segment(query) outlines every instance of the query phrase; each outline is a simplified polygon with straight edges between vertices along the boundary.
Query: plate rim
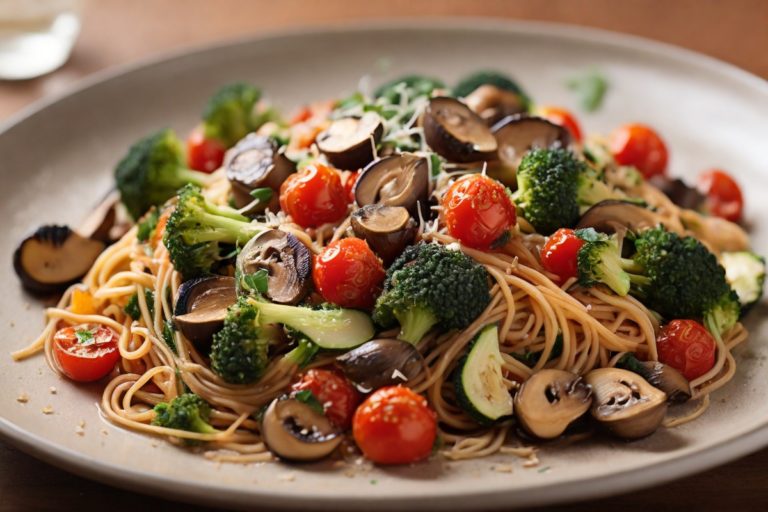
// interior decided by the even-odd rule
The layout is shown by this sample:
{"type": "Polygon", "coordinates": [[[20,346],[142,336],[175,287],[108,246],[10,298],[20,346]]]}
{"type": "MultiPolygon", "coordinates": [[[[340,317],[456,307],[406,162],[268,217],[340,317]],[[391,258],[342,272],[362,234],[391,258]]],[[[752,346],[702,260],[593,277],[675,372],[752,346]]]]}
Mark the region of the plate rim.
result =
{"type": "MultiPolygon", "coordinates": [[[[687,64],[728,77],[768,96],[768,81],[736,66],[708,55],[667,43],[603,29],[554,22],[506,20],[483,17],[423,17],[412,19],[353,20],[331,24],[298,26],[264,31],[257,35],[247,35],[214,42],[181,47],[96,72],[51,96],[42,98],[13,114],[0,124],[0,137],[28,119],[40,114],[52,105],[104,83],[120,79],[125,75],[180,58],[198,58],[206,53],[276,39],[369,31],[426,30],[456,30],[468,32],[497,32],[576,40],[678,60],[686,60],[687,64]]],[[[218,500],[207,491],[222,489],[214,485],[182,482],[163,475],[154,475],[96,460],[22,429],[0,415],[0,438],[34,457],[84,477],[133,491],[197,503],[246,505],[257,495],[265,505],[280,508],[297,507],[350,509],[364,505],[371,509],[386,509],[407,500],[408,507],[444,509],[460,506],[489,506],[511,493],[503,489],[437,497],[378,497],[373,501],[350,496],[341,501],[337,497],[316,494],[290,495],[267,489],[232,490],[218,500]]],[[[549,493],[550,485],[537,486],[516,497],[515,507],[550,504],[593,499],[624,493],[700,472],[756,451],[768,445],[768,417],[763,423],[724,443],[711,445],[673,459],[653,463],[638,469],[629,469],[597,479],[590,477],[558,483],[558,494],[549,493]],[[636,476],[631,479],[625,477],[630,473],[636,476]]]]}

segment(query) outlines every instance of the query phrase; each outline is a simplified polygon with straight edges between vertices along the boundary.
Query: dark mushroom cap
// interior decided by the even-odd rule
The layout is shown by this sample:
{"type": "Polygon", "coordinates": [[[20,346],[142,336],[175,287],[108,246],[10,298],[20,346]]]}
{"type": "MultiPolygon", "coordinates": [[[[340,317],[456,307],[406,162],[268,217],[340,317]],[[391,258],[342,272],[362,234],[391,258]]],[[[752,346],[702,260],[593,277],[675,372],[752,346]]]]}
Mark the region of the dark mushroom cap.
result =
{"type": "Polygon", "coordinates": [[[350,381],[356,384],[361,391],[366,393],[385,386],[401,384],[406,385],[416,379],[426,371],[426,364],[422,356],[411,343],[395,339],[376,339],[367,342],[336,358],[336,363],[350,381]]]}
{"type": "Polygon", "coordinates": [[[285,155],[280,152],[277,144],[272,138],[252,133],[240,141],[231,149],[227,153],[225,161],[226,175],[230,182],[236,206],[241,209],[255,200],[249,193],[253,190],[259,188],[269,188],[273,190],[272,201],[256,205],[252,213],[261,212],[268,207],[276,211],[278,203],[278,192],[283,182],[295,170],[295,166],[285,155]]]}
{"type": "Polygon", "coordinates": [[[86,274],[106,246],[104,242],[84,237],[76,233],[66,226],[44,225],[22,241],[14,253],[13,259],[14,269],[26,290],[40,294],[57,292],[76,282],[86,274]]]}
{"type": "Polygon", "coordinates": [[[483,84],[478,87],[472,92],[466,96],[464,100],[468,106],[484,120],[488,126],[492,126],[505,117],[512,115],[524,113],[528,110],[525,100],[518,93],[489,84],[483,84]]]}
{"type": "Polygon", "coordinates": [[[417,211],[417,204],[426,205],[428,198],[429,176],[429,164],[426,158],[405,153],[400,155],[382,158],[368,165],[359,176],[354,188],[354,195],[359,206],[364,206],[372,204],[380,204],[390,206],[402,206],[413,214],[417,211]]]}
{"type": "Polygon", "coordinates": [[[309,405],[294,398],[276,398],[270,404],[264,414],[262,422],[262,434],[265,442],[271,451],[286,460],[303,461],[317,460],[331,454],[342,441],[342,437],[325,416],[311,408],[309,405]]]}
{"type": "Polygon", "coordinates": [[[430,148],[451,162],[465,163],[496,159],[497,142],[485,122],[465,104],[455,98],[447,97],[436,97],[431,99],[422,116],[421,121],[423,126],[425,139],[430,148]]]}
{"type": "Polygon", "coordinates": [[[391,206],[375,204],[362,207],[352,213],[351,220],[351,226],[356,236],[365,240],[374,251],[380,257],[386,266],[393,262],[406,246],[410,245],[413,241],[417,230],[417,224],[406,208],[399,206],[391,206]]]}
{"type": "Polygon", "coordinates": [[[243,248],[237,258],[237,267],[241,275],[252,274],[262,269],[268,270],[268,288],[266,294],[268,298],[274,302],[282,304],[297,304],[308,294],[310,285],[312,260],[309,250],[294,235],[278,230],[266,230],[250,240],[243,248]]]}
{"type": "Polygon", "coordinates": [[[650,184],[662,191],[673,203],[682,208],[694,210],[700,209],[707,198],[695,188],[689,186],[682,180],[678,178],[673,179],[666,176],[656,175],[649,179],[650,184]]]}
{"type": "Polygon", "coordinates": [[[662,218],[655,212],[632,202],[620,200],[604,200],[590,207],[581,217],[576,227],[578,229],[591,227],[598,231],[605,233],[613,233],[622,228],[635,232],[658,226],[662,222],[662,218]]]}
{"type": "Polygon", "coordinates": [[[200,348],[206,348],[210,346],[214,333],[221,329],[229,306],[233,305],[237,301],[235,282],[234,278],[225,276],[210,276],[185,281],[179,288],[177,294],[173,320],[175,325],[186,337],[200,348]]]}
{"type": "Polygon", "coordinates": [[[374,144],[379,142],[383,134],[383,123],[379,115],[373,112],[367,112],[361,117],[350,117],[338,119],[332,122],[330,126],[316,137],[317,148],[324,154],[331,164],[340,169],[351,170],[356,170],[363,167],[372,161],[374,157],[374,144]]]}
{"type": "Polygon", "coordinates": [[[566,147],[570,144],[570,134],[566,129],[543,118],[523,115],[513,115],[503,119],[496,124],[491,129],[498,143],[498,156],[502,163],[516,170],[524,154],[533,148],[566,147]]]}

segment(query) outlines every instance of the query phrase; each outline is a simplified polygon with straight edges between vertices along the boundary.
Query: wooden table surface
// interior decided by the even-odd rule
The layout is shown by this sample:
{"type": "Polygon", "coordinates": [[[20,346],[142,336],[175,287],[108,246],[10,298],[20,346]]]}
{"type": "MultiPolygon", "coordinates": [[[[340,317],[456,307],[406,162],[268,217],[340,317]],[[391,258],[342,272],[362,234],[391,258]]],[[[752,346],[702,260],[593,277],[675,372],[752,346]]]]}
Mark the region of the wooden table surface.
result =
{"type": "MultiPolygon", "coordinates": [[[[356,20],[386,17],[410,17],[435,15],[474,16],[563,22],[625,32],[683,46],[734,64],[768,79],[768,0],[626,0],[620,3],[613,0],[486,1],[480,0],[388,0],[384,2],[310,1],[293,0],[269,1],[221,0],[86,0],[83,16],[83,30],[67,65],[46,77],[22,82],[0,82],[0,122],[40,97],[59,94],[93,72],[171,50],[288,27],[343,22],[353,24],[356,20]]],[[[629,511],[693,509],[700,510],[768,510],[768,449],[733,463],[650,490],[602,500],[559,507],[550,510],[586,511],[616,509],[629,511]]],[[[204,510],[120,490],[85,480],[44,464],[0,442],[0,510],[65,510],[98,504],[103,510],[122,511],[159,507],[204,510]]]]}

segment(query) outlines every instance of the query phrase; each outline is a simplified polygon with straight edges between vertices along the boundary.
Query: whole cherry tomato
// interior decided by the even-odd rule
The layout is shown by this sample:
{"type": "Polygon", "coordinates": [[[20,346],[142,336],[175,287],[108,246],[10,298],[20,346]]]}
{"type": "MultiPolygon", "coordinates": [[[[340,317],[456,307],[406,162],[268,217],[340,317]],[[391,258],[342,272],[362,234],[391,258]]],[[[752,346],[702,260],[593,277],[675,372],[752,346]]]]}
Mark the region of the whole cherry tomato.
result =
{"type": "Polygon", "coordinates": [[[579,251],[584,244],[584,241],[578,237],[572,229],[565,228],[561,228],[549,237],[542,248],[540,256],[541,256],[542,265],[546,270],[559,276],[561,282],[578,275],[577,255],[579,251]]]}
{"type": "Polygon", "coordinates": [[[335,372],[323,369],[310,369],[303,374],[297,382],[291,387],[295,391],[309,390],[323,406],[326,416],[336,426],[345,430],[350,428],[352,424],[352,419],[356,409],[362,400],[362,396],[347,379],[335,372]]]}
{"type": "Polygon", "coordinates": [[[579,144],[582,140],[582,133],[580,125],[574,115],[566,109],[552,106],[543,106],[536,109],[536,113],[540,116],[568,130],[573,140],[579,144]]]}
{"type": "Polygon", "coordinates": [[[436,414],[428,405],[424,397],[405,387],[399,386],[392,386],[378,389],[366,399],[356,411],[353,421],[353,437],[366,458],[378,464],[406,464],[425,459],[431,454],[437,434],[436,414]]]}
{"type": "Polygon", "coordinates": [[[657,340],[657,349],[660,362],[667,364],[681,372],[686,379],[693,380],[703,375],[711,370],[715,363],[716,342],[707,329],[699,323],[693,320],[673,320],[662,328],[657,340]]]}
{"type": "Polygon", "coordinates": [[[110,327],[99,324],[81,324],[74,326],[68,326],[58,330],[54,336],[54,353],[63,373],[72,380],[80,382],[89,382],[98,380],[110,373],[120,358],[117,333],[110,327]]]}
{"type": "Polygon", "coordinates": [[[294,174],[290,175],[283,183],[280,189],[280,208],[292,217],[295,222],[303,227],[316,227],[326,223],[331,223],[339,221],[347,214],[348,206],[348,198],[338,172],[321,164],[312,164],[294,174]]]}
{"type": "Polygon", "coordinates": [[[191,132],[186,141],[187,147],[187,164],[189,168],[200,171],[210,173],[216,170],[222,165],[226,149],[223,143],[216,139],[206,138],[202,126],[198,126],[191,132]]]}
{"type": "Polygon", "coordinates": [[[609,148],[616,162],[621,165],[634,166],[648,179],[656,175],[664,175],[666,170],[668,158],[668,152],[665,144],[659,135],[651,128],[642,124],[635,123],[625,125],[613,131],[609,137],[609,148]]]}
{"type": "Polygon", "coordinates": [[[370,248],[365,240],[357,238],[345,238],[327,245],[314,261],[313,278],[316,288],[326,301],[345,307],[354,308],[368,308],[372,307],[380,290],[385,276],[385,272],[381,261],[370,248]]]}
{"type": "Polygon", "coordinates": [[[504,186],[498,182],[482,174],[472,174],[461,178],[451,185],[442,198],[442,215],[449,234],[467,246],[485,250],[502,237],[516,222],[516,210],[504,186]]]}
{"type": "Polygon", "coordinates": [[[744,202],[742,192],[737,182],[727,172],[717,169],[712,169],[700,175],[697,183],[699,191],[706,196],[706,209],[711,215],[718,216],[733,222],[737,222],[742,218],[743,204],[744,202]]]}

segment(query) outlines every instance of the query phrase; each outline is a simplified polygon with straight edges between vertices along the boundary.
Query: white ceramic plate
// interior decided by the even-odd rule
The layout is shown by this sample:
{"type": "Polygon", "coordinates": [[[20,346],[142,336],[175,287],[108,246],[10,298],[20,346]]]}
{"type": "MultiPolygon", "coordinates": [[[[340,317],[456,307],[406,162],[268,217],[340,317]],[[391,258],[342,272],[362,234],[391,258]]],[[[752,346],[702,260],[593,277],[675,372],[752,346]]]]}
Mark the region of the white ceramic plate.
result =
{"type": "Polygon", "coordinates": [[[219,46],[156,61],[93,80],[66,96],[39,106],[14,119],[0,135],[1,211],[6,221],[1,253],[6,255],[0,313],[3,350],[0,367],[0,434],[26,451],[69,470],[116,485],[193,501],[237,506],[301,508],[475,508],[523,506],[605,495],[650,485],[723,463],[768,444],[768,372],[764,372],[768,326],[759,321],[766,308],[758,307],[749,322],[753,335],[747,348],[740,351],[738,377],[713,399],[711,410],[697,422],[629,444],[604,440],[561,449],[542,448],[540,468],[524,469],[519,460],[499,456],[463,463],[433,463],[347,475],[326,466],[216,465],[158,440],[121,430],[101,420],[96,404],[101,391],[96,387],[75,386],[52,375],[41,357],[15,365],[6,354],[25,345],[41,328],[41,305],[21,293],[9,262],[14,245],[30,230],[43,222],[77,222],[110,184],[112,167],[130,143],[153,129],[169,125],[184,133],[196,122],[202,103],[219,84],[241,79],[259,84],[277,104],[289,108],[308,100],[331,97],[353,90],[363,74],[376,73],[376,82],[408,72],[431,74],[451,82],[477,68],[497,68],[511,73],[538,102],[577,108],[574,96],[563,86],[567,78],[596,66],[606,74],[611,86],[602,110],[592,115],[579,114],[585,130],[606,132],[624,121],[644,121],[660,130],[671,148],[671,174],[692,176],[711,165],[731,170],[745,186],[748,220],[752,222],[755,248],[768,254],[768,202],[761,197],[768,188],[765,157],[768,111],[768,85],[760,79],[715,60],[672,47],[608,33],[541,24],[501,24],[477,19],[301,32],[219,46]],[[492,470],[500,461],[515,466],[512,474],[492,470]],[[77,436],[74,428],[84,419],[85,436],[77,436]],[[31,396],[26,405],[15,401],[21,392],[31,396]],[[56,411],[48,416],[40,411],[48,404],[56,411]],[[390,66],[381,74],[382,61],[390,66]]]}

